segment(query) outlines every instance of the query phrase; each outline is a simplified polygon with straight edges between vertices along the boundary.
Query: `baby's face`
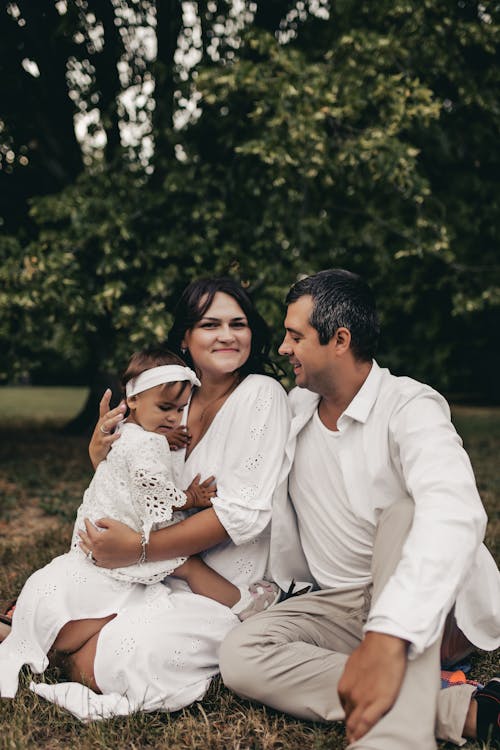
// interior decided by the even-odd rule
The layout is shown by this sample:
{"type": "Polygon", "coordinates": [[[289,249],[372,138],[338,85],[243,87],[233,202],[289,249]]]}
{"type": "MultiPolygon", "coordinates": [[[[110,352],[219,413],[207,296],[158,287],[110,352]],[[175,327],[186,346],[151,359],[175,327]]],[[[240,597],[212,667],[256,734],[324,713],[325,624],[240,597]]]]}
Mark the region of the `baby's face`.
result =
{"type": "Polygon", "coordinates": [[[137,424],[147,431],[159,433],[166,436],[168,432],[180,424],[183,411],[188,402],[191,389],[188,381],[181,381],[156,386],[127,399],[127,403],[130,409],[128,420],[137,424]]]}

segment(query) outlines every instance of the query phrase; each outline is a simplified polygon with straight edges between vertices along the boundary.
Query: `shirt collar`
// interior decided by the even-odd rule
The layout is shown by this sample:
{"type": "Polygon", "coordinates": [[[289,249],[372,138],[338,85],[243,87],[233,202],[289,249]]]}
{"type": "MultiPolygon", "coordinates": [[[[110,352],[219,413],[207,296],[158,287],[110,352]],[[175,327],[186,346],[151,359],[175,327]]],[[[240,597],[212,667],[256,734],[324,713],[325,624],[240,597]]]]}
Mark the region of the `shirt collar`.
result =
{"type": "Polygon", "coordinates": [[[382,369],[378,366],[377,362],[373,359],[371,369],[361,388],[344,411],[340,418],[341,419],[345,416],[360,422],[365,423],[376,400],[379,390],[380,384],[382,377],[382,369]]]}

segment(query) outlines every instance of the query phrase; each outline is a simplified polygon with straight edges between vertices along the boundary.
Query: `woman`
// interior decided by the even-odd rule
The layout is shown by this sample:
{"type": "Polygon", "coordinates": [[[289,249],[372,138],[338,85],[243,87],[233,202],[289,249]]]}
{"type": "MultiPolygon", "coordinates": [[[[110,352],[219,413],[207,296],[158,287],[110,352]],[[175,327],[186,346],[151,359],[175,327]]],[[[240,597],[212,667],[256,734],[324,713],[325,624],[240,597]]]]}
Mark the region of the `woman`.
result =
{"type": "MultiPolygon", "coordinates": [[[[188,286],[180,301],[168,343],[169,348],[180,353],[196,371],[202,386],[195,391],[187,411],[187,447],[173,455],[178,486],[187,486],[196,475],[215,475],[218,489],[212,507],[199,512],[173,526],[152,533],[146,552],[148,561],[202,553],[206,563],[238,586],[263,578],[267,567],[272,496],[279,479],[289,425],[289,415],[285,392],[276,380],[263,374],[269,348],[268,329],[242,288],[230,279],[199,280],[188,286]]],[[[75,683],[31,686],[37,693],[64,706],[82,719],[100,718],[140,710],[176,710],[202,698],[212,678],[218,671],[218,650],[223,638],[239,622],[229,609],[213,601],[192,593],[183,581],[168,579],[168,585],[159,584],[137,591],[122,611],[108,613],[99,629],[70,659],[70,672],[75,683]],[[88,683],[103,694],[99,695],[79,682],[88,683]],[[135,687],[123,696],[123,685],[135,687]]],[[[99,530],[86,522],[87,533],[82,535],[82,549],[102,567],[118,567],[136,563],[142,554],[140,535],[117,521],[103,519],[99,530]]],[[[89,448],[94,467],[105,457],[112,441],[119,438],[111,433],[124,414],[121,407],[108,412],[109,394],[103,398],[100,417],[89,448]]]]}

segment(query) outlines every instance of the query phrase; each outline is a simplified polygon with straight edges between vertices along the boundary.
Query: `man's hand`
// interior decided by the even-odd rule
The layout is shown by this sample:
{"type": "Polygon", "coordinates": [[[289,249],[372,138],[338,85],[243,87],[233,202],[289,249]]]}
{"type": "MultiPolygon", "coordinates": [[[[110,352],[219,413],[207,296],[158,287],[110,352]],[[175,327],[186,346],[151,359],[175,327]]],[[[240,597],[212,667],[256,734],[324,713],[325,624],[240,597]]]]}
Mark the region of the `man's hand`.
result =
{"type": "Polygon", "coordinates": [[[400,638],[376,632],[367,632],[360,646],[355,649],[347,661],[344,671],[338,685],[338,694],[345,713],[346,733],[349,744],[363,736],[393,707],[399,693],[406,669],[408,643],[400,638]]]}

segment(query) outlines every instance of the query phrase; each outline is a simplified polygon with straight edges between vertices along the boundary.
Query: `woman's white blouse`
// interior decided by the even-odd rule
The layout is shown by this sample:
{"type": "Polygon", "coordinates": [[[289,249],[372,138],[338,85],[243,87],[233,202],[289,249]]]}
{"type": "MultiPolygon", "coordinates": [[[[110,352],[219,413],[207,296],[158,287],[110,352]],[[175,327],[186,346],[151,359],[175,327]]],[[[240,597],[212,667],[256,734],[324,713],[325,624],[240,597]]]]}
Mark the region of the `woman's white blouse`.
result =
{"type": "Polygon", "coordinates": [[[172,455],[176,482],[179,487],[186,488],[198,472],[202,480],[213,474],[217,483],[217,495],[213,500],[213,508],[230,539],[204,553],[203,557],[209,565],[236,584],[248,583],[263,577],[267,566],[269,546],[269,524],[271,517],[273,495],[278,481],[289,430],[290,416],[286,394],[280,383],[267,376],[254,374],[248,376],[229,397],[218,412],[206,433],[184,462],[184,450],[172,455]]]}

